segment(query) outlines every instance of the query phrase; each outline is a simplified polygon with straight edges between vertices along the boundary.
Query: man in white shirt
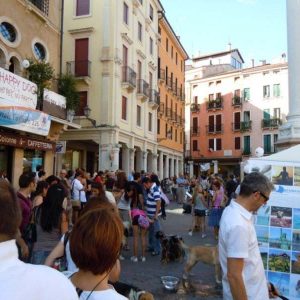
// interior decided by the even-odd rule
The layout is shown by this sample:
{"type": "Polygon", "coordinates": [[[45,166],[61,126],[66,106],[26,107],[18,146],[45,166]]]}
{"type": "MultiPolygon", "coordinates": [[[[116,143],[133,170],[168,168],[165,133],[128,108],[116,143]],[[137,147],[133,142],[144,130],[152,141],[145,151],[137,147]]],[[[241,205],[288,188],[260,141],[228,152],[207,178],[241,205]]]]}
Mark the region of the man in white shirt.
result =
{"type": "Polygon", "coordinates": [[[269,295],[265,273],[259,249],[255,230],[252,218],[252,212],[256,211],[269,200],[270,193],[273,189],[273,185],[268,178],[260,173],[255,172],[246,176],[240,187],[240,192],[236,200],[231,201],[230,205],[224,209],[220,223],[219,242],[219,258],[223,273],[222,283],[223,285],[223,298],[226,300],[264,300],[269,299],[269,295]]]}
{"type": "Polygon", "coordinates": [[[70,281],[62,274],[55,270],[45,266],[27,264],[19,260],[15,237],[21,221],[21,216],[20,207],[14,191],[8,183],[4,180],[0,180],[0,263],[0,299],[5,299],[22,300],[26,299],[35,300],[79,300],[74,288],[70,281]]]}

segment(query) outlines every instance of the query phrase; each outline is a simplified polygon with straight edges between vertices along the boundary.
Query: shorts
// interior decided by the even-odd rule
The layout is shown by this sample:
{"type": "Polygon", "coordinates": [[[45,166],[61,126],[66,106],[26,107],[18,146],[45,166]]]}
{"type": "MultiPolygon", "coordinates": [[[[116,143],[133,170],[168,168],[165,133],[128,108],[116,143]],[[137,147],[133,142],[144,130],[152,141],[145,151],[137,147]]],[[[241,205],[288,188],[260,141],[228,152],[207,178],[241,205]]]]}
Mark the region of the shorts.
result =
{"type": "Polygon", "coordinates": [[[137,215],[133,217],[132,220],[132,225],[140,226],[139,225],[138,220],[140,215],[137,215]]]}
{"type": "Polygon", "coordinates": [[[71,200],[73,210],[80,210],[81,208],[81,204],[80,200],[71,200]]]}
{"type": "Polygon", "coordinates": [[[206,216],[206,210],[202,210],[196,209],[194,211],[194,216],[202,217],[206,216]]]}

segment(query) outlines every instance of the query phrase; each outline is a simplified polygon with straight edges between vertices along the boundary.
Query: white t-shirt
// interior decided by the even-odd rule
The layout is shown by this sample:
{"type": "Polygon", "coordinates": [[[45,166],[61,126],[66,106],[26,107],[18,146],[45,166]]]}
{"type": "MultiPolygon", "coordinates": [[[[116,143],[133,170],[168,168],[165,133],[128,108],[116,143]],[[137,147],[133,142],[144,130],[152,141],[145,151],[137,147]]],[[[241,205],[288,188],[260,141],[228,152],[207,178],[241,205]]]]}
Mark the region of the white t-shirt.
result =
{"type": "Polygon", "coordinates": [[[129,198],[128,202],[125,198],[125,194],[124,192],[120,199],[118,203],[118,208],[124,210],[128,210],[129,212],[130,208],[130,204],[131,202],[129,198]]]}
{"type": "Polygon", "coordinates": [[[114,195],[111,193],[113,192],[105,191],[105,195],[109,202],[115,205],[116,205],[116,201],[114,195]]]}
{"type": "Polygon", "coordinates": [[[18,259],[18,252],[15,239],[4,242],[0,242],[0,299],[4,299],[23,300],[27,299],[34,300],[78,300],[78,296],[71,282],[61,273],[47,266],[39,265],[26,264],[18,259]]]}
{"type": "MultiPolygon", "coordinates": [[[[72,259],[70,251],[70,248],[69,239],[66,244],[65,250],[67,263],[67,268],[68,272],[69,272],[73,273],[78,271],[78,267],[77,267],[72,259]]],[[[61,242],[64,243],[64,239],[65,235],[63,235],[61,239],[61,242]]]]}
{"type": "Polygon", "coordinates": [[[114,290],[113,286],[109,285],[110,287],[111,288],[106,290],[100,291],[93,291],[91,295],[89,296],[90,292],[91,291],[83,291],[79,299],[82,300],[86,300],[88,296],[90,297],[87,299],[91,300],[127,300],[129,299],[125,297],[118,293],[114,290]]]}
{"type": "Polygon", "coordinates": [[[72,195],[72,199],[75,200],[80,200],[82,202],[86,202],[86,195],[84,189],[83,191],[84,186],[82,184],[78,179],[74,179],[74,181],[72,183],[72,191],[73,191],[72,195]]]}
{"type": "Polygon", "coordinates": [[[263,264],[260,253],[256,234],[253,222],[252,214],[233,199],[230,204],[223,212],[220,223],[219,240],[219,258],[223,273],[222,283],[223,285],[223,299],[228,300],[233,299],[231,294],[230,287],[227,276],[227,258],[243,258],[244,260],[243,277],[248,300],[264,300],[269,299],[269,295],[267,285],[263,264]]]}

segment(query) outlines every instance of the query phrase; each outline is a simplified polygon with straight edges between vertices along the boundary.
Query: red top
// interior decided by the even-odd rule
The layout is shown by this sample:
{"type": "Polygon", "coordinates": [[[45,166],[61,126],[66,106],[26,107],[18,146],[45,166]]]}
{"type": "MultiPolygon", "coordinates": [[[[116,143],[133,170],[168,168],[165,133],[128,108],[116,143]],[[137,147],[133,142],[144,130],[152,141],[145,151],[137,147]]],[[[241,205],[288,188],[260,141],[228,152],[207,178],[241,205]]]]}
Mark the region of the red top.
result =
{"type": "Polygon", "coordinates": [[[28,225],[30,221],[30,219],[32,208],[32,204],[30,199],[25,197],[24,195],[18,192],[17,195],[20,205],[22,213],[22,221],[20,226],[20,230],[22,234],[25,228],[27,224],[28,225]]]}

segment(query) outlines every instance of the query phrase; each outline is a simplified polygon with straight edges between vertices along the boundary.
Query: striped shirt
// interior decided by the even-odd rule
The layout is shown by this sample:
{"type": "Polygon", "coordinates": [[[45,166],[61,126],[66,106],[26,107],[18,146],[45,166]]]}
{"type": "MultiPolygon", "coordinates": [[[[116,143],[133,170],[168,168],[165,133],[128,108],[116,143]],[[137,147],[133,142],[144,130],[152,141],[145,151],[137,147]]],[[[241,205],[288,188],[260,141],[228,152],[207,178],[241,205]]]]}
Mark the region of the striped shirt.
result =
{"type": "MultiPolygon", "coordinates": [[[[153,184],[148,192],[147,205],[147,215],[150,217],[154,217],[156,213],[157,200],[158,201],[162,200],[161,199],[160,191],[158,186],[154,183],[153,184]]],[[[160,215],[160,210],[159,213],[160,215]]]]}

